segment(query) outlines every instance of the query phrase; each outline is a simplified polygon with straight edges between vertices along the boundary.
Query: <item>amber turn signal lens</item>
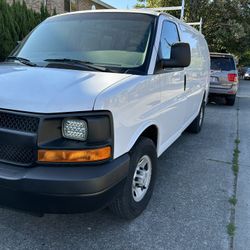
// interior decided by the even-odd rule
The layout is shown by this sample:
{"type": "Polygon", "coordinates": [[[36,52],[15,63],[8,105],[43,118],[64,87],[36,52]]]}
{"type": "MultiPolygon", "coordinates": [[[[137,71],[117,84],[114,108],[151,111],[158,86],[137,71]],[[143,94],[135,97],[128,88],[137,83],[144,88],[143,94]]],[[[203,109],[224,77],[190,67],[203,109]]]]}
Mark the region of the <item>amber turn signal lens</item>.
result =
{"type": "Polygon", "coordinates": [[[70,163],[89,162],[100,161],[109,159],[111,156],[111,147],[106,147],[97,149],[81,150],[38,150],[38,161],[41,162],[63,163],[70,163]]]}

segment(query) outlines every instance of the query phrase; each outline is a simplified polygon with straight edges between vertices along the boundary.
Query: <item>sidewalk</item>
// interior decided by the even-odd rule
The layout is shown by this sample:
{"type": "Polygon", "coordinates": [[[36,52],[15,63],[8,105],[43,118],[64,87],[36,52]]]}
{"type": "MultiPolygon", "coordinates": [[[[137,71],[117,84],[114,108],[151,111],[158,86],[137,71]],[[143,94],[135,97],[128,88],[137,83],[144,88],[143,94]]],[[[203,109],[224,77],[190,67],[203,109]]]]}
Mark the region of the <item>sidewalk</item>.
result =
{"type": "Polygon", "coordinates": [[[234,241],[234,250],[250,250],[250,81],[246,81],[242,83],[240,90],[238,94],[239,100],[239,133],[240,141],[239,148],[240,152],[239,159],[239,170],[237,190],[237,201],[235,217],[236,231],[234,241]]]}

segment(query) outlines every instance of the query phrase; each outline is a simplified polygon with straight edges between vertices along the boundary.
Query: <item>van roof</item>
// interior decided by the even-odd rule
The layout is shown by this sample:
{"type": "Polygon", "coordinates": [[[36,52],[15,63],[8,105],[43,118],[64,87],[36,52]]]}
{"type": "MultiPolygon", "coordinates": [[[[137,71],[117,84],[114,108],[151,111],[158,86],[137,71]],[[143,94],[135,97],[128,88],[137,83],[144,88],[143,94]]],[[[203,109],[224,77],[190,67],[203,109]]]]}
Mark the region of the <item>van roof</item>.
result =
{"type": "Polygon", "coordinates": [[[71,12],[65,13],[50,17],[51,18],[53,18],[57,16],[71,15],[78,14],[83,13],[81,14],[88,13],[96,13],[100,12],[109,13],[109,12],[114,13],[134,13],[143,14],[147,14],[155,16],[158,16],[163,13],[159,12],[158,12],[148,9],[144,8],[146,9],[135,9],[131,10],[115,9],[110,9],[92,10],[86,10],[71,12]]]}

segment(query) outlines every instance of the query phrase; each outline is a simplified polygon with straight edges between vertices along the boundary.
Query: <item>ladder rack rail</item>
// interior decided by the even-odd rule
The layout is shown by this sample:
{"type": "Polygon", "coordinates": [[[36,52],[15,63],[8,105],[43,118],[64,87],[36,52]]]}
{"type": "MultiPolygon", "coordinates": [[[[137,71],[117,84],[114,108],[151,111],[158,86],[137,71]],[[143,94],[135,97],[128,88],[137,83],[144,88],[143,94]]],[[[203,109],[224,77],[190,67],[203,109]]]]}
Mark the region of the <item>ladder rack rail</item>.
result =
{"type": "Polygon", "coordinates": [[[202,32],[203,19],[201,18],[199,22],[193,22],[187,23],[188,25],[193,26],[199,26],[199,31],[202,32]]]}
{"type": "Polygon", "coordinates": [[[180,18],[182,20],[184,19],[185,5],[185,0],[182,0],[182,2],[181,6],[164,7],[152,8],[148,8],[146,9],[157,11],[163,12],[164,11],[174,11],[176,10],[181,11],[180,18]]]}
{"type": "MultiPolygon", "coordinates": [[[[184,21],[185,7],[185,0],[182,0],[182,2],[181,6],[164,7],[152,8],[142,8],[144,9],[151,10],[159,12],[170,11],[181,11],[180,18],[180,19],[184,21]]],[[[188,25],[193,26],[199,26],[199,31],[202,32],[202,28],[203,22],[202,17],[199,22],[193,22],[187,23],[188,25]]]]}

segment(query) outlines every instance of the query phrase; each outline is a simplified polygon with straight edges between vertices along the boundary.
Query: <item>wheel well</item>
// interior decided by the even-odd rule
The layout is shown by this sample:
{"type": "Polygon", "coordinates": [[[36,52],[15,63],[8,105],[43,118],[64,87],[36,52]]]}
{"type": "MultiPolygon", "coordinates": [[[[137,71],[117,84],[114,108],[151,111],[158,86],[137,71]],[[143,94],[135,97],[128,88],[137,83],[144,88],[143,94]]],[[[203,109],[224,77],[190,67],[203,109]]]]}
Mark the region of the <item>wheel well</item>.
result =
{"type": "Polygon", "coordinates": [[[203,100],[201,101],[205,102],[206,105],[208,101],[208,96],[207,95],[206,90],[204,91],[203,100]],[[207,97],[207,98],[206,99],[206,97],[207,97]]]}
{"type": "Polygon", "coordinates": [[[156,148],[157,148],[158,134],[158,128],[154,125],[152,125],[145,130],[143,132],[140,137],[146,137],[150,139],[154,142],[156,148]]]}

